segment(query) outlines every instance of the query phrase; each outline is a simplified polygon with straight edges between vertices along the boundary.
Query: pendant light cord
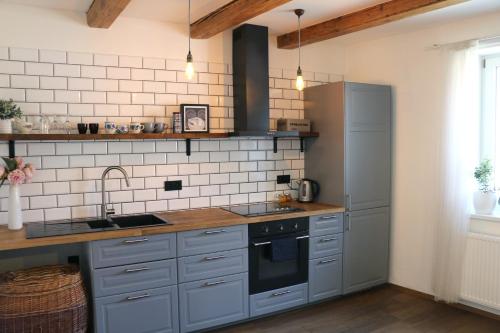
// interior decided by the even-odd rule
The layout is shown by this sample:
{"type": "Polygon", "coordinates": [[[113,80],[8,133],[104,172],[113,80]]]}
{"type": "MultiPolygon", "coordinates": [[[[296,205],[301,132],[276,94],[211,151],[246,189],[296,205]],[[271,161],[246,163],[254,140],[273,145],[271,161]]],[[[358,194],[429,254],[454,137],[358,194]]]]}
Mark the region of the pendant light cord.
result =
{"type": "Polygon", "coordinates": [[[191,19],[191,0],[188,0],[188,27],[189,35],[188,42],[189,54],[191,51],[190,47],[191,45],[191,23],[190,25],[191,19]]]}
{"type": "Polygon", "coordinates": [[[299,56],[299,67],[300,69],[301,61],[301,17],[302,16],[298,15],[298,38],[299,56]]]}

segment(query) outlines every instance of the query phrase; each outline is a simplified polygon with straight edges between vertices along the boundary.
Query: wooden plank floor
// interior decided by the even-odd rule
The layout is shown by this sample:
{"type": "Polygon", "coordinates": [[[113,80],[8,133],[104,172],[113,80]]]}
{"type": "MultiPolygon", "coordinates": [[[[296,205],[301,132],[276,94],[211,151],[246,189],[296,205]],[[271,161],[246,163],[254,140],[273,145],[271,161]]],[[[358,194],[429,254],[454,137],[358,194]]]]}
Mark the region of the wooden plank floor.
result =
{"type": "Polygon", "coordinates": [[[488,332],[500,333],[500,321],[488,318],[404,292],[393,286],[385,286],[376,289],[286,313],[264,318],[234,326],[212,331],[223,333],[310,333],[371,332],[382,333],[391,332],[406,333],[429,332],[477,333],[488,332]]]}

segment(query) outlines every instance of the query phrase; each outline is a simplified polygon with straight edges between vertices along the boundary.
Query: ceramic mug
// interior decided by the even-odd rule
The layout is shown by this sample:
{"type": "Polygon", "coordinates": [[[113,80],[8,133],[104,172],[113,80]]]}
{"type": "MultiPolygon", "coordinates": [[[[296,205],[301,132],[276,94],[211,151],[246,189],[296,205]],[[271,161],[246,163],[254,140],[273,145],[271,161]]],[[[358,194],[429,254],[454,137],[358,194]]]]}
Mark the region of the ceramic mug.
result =
{"type": "Polygon", "coordinates": [[[97,134],[99,130],[99,123],[90,123],[89,126],[89,130],[91,134],[97,134]]]}
{"type": "Polygon", "coordinates": [[[85,123],[78,123],[77,126],[79,134],[86,134],[88,129],[88,125],[85,123]]]}
{"type": "Polygon", "coordinates": [[[118,125],[116,129],[117,133],[121,134],[125,134],[129,132],[129,128],[128,125],[124,124],[119,124],[121,125],[118,125]]]}
{"type": "Polygon", "coordinates": [[[141,124],[138,122],[131,122],[129,128],[130,132],[136,134],[141,133],[145,126],[141,124]]]}
{"type": "Polygon", "coordinates": [[[165,128],[165,124],[162,122],[155,122],[154,125],[154,133],[161,133],[163,132],[165,128]]]}
{"type": "Polygon", "coordinates": [[[152,122],[146,122],[144,123],[143,124],[144,127],[143,132],[146,133],[153,133],[155,129],[155,124],[152,122]]]}
{"type": "Polygon", "coordinates": [[[108,134],[115,134],[116,132],[116,126],[114,122],[106,121],[105,124],[104,129],[105,127],[105,132],[108,134]]]}

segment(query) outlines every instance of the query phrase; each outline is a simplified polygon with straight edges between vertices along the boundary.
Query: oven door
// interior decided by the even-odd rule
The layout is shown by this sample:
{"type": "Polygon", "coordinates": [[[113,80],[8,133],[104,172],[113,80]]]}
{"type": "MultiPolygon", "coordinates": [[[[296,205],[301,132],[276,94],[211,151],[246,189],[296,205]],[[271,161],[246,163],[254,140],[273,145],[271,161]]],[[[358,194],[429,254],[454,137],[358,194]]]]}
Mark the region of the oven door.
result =
{"type": "Polygon", "coordinates": [[[250,295],[297,284],[308,282],[308,265],[309,237],[307,232],[284,235],[277,237],[271,237],[255,238],[250,241],[249,252],[249,280],[250,295]],[[295,236],[298,249],[296,259],[276,262],[272,260],[272,249],[271,240],[279,238],[287,238],[295,236]]]}

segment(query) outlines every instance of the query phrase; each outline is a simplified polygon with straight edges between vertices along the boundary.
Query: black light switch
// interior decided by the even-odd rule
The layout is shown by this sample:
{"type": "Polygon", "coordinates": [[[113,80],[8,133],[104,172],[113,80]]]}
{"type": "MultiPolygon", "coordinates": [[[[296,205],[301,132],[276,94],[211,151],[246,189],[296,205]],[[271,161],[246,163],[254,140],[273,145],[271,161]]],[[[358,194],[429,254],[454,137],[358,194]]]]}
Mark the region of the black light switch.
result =
{"type": "Polygon", "coordinates": [[[181,180],[177,180],[175,181],[165,181],[164,183],[164,187],[165,191],[169,191],[182,190],[182,182],[181,180]]]}
{"type": "Polygon", "coordinates": [[[277,178],[277,184],[286,184],[290,183],[290,175],[278,175],[277,178]]]}

